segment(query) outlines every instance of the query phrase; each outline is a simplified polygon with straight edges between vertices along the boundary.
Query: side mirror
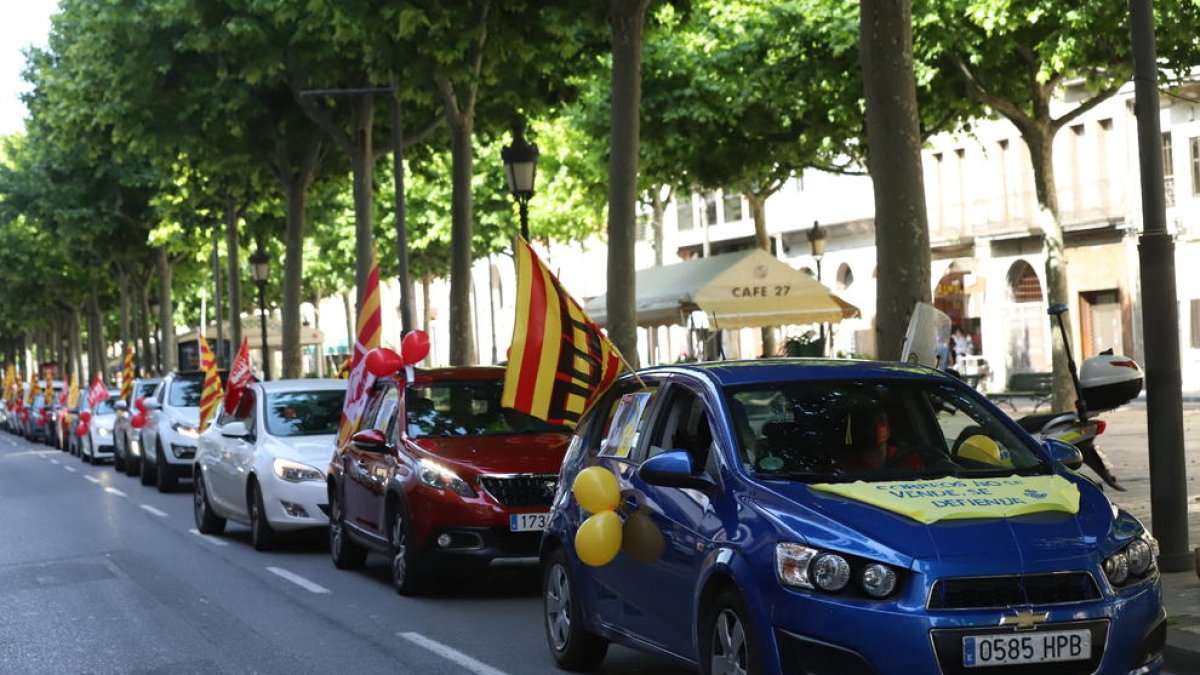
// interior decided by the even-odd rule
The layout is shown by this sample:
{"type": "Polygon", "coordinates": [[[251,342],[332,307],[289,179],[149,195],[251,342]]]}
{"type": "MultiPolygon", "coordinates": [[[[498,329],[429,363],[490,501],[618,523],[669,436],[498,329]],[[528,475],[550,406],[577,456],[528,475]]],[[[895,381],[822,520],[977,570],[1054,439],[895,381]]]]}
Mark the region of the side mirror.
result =
{"type": "Polygon", "coordinates": [[[230,421],[221,428],[221,435],[227,438],[244,439],[250,436],[245,423],[240,421],[230,421]]]}
{"type": "Polygon", "coordinates": [[[355,433],[350,440],[351,444],[357,449],[363,452],[376,453],[382,453],[388,450],[387,440],[383,432],[377,429],[369,429],[355,433]]]}
{"type": "Polygon", "coordinates": [[[161,409],[161,404],[155,399],[148,399],[144,401],[144,407],[148,410],[157,410],[161,409]]]}
{"type": "Polygon", "coordinates": [[[1057,439],[1048,439],[1043,442],[1043,446],[1046,451],[1052,458],[1070,469],[1077,470],[1081,468],[1083,464],[1083,457],[1081,452],[1078,448],[1071,444],[1057,439]]]}
{"type": "Polygon", "coordinates": [[[643,462],[638,470],[638,474],[646,483],[657,486],[695,489],[705,493],[713,493],[717,485],[706,475],[696,472],[689,454],[686,450],[677,449],[661,453],[643,462]]]}

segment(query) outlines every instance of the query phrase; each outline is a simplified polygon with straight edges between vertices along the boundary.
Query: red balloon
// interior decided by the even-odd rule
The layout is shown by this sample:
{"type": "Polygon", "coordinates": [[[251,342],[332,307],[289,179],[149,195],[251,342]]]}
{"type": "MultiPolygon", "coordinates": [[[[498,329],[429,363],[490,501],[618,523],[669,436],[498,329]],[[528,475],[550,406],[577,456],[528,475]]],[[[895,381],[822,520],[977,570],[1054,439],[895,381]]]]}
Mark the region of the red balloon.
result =
{"type": "Polygon", "coordinates": [[[91,421],[92,413],[88,410],[84,410],[80,412],[79,417],[82,422],[86,424],[91,421]]]}
{"type": "Polygon", "coordinates": [[[142,428],[145,425],[146,421],[145,415],[141,412],[136,412],[131,418],[130,423],[133,428],[138,429],[142,428]]]}
{"type": "Polygon", "coordinates": [[[145,403],[145,396],[135,399],[134,404],[136,410],[144,414],[146,412],[145,403]]]}
{"type": "Polygon", "coordinates": [[[425,359],[430,350],[430,340],[428,334],[423,331],[415,330],[402,337],[402,359],[403,365],[413,365],[425,359]]]}
{"type": "Polygon", "coordinates": [[[88,434],[90,430],[90,426],[86,423],[82,423],[77,425],[75,429],[75,433],[78,437],[82,437],[88,434]]]}
{"type": "Polygon", "coordinates": [[[381,347],[370,350],[366,358],[366,367],[369,372],[377,377],[386,377],[394,374],[404,365],[400,356],[390,349],[381,347]]]}

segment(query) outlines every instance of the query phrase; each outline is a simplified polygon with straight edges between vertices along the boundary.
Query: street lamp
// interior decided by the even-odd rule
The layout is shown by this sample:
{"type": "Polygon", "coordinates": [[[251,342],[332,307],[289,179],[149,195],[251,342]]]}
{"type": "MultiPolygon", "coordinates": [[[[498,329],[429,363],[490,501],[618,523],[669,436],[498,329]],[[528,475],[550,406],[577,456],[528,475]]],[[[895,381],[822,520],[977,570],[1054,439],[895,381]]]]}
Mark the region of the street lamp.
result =
{"type": "MultiPolygon", "coordinates": [[[[807,238],[810,245],[810,252],[816,263],[816,278],[820,284],[822,281],[821,264],[825,251],[825,247],[827,234],[820,226],[818,221],[814,220],[813,225],[807,234],[807,238]]],[[[825,334],[825,325],[822,321],[819,325],[819,337],[821,345],[822,356],[826,355],[825,334]]]]}
{"type": "Polygon", "coordinates": [[[254,282],[258,289],[258,298],[260,313],[264,380],[271,380],[270,365],[271,359],[268,349],[267,326],[267,318],[265,302],[265,289],[268,277],[270,258],[260,243],[256,251],[248,258],[252,268],[252,274],[254,282]]]}
{"type": "Polygon", "coordinates": [[[537,163],[539,151],[536,145],[528,143],[524,136],[525,123],[523,119],[514,127],[512,144],[502,149],[502,154],[508,187],[512,196],[518,201],[521,225],[521,235],[525,240],[529,240],[528,221],[528,202],[534,193],[537,163]]]}

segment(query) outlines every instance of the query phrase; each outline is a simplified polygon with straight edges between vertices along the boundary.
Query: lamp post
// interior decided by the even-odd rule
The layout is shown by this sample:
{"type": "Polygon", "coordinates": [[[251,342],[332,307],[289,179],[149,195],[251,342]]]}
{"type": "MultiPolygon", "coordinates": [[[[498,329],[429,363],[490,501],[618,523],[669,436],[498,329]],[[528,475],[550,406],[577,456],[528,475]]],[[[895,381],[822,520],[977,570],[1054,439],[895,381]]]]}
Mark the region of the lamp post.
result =
{"type": "Polygon", "coordinates": [[[269,353],[267,333],[267,318],[265,302],[265,289],[268,277],[270,259],[260,242],[256,251],[248,258],[252,268],[252,274],[254,282],[258,289],[258,298],[260,313],[264,380],[271,380],[270,367],[271,358],[269,353]]]}
{"type": "MultiPolygon", "coordinates": [[[[827,234],[820,226],[818,221],[814,220],[813,225],[807,234],[807,238],[810,245],[810,252],[816,263],[816,277],[818,282],[822,282],[822,278],[821,265],[824,254],[827,234]]],[[[821,355],[826,356],[825,333],[825,324],[823,322],[819,324],[819,335],[821,346],[821,355]]]]}
{"type": "Polygon", "coordinates": [[[523,119],[514,128],[512,144],[502,149],[502,155],[508,187],[512,195],[518,202],[520,215],[521,235],[527,242],[529,238],[528,221],[528,202],[534,193],[537,163],[539,151],[536,145],[528,143],[524,137],[525,123],[523,119]]]}

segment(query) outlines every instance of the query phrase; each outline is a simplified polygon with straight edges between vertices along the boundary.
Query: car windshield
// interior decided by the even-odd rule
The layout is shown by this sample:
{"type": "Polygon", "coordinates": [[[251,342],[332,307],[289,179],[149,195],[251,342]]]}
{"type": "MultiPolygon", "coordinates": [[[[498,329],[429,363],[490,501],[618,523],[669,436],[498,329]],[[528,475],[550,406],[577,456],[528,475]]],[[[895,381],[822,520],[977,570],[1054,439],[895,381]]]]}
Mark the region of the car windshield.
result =
{"type": "Polygon", "coordinates": [[[116,399],[111,397],[99,402],[95,407],[94,414],[98,415],[115,414],[114,404],[116,399]]]}
{"type": "Polygon", "coordinates": [[[134,399],[152,396],[159,382],[143,382],[138,384],[136,392],[134,395],[134,399]]]}
{"type": "Polygon", "coordinates": [[[855,480],[899,480],[918,477],[977,477],[1048,473],[1050,469],[1039,454],[967,392],[950,382],[898,380],[799,381],[727,388],[729,404],[738,439],[740,459],[748,469],[758,474],[815,482],[855,480]]]}
{"type": "Polygon", "coordinates": [[[316,391],[282,392],[268,395],[266,405],[266,427],[271,435],[283,437],[336,434],[341,416],[345,394],[343,390],[320,390],[316,391]]]}
{"type": "Polygon", "coordinates": [[[549,423],[500,405],[503,384],[501,380],[478,381],[445,381],[408,387],[406,394],[406,413],[408,434],[415,437],[514,434],[525,434],[566,431],[564,427],[549,423]]]}
{"type": "Polygon", "coordinates": [[[176,407],[199,407],[202,390],[202,380],[198,378],[180,378],[173,381],[168,392],[167,404],[176,407]]]}

